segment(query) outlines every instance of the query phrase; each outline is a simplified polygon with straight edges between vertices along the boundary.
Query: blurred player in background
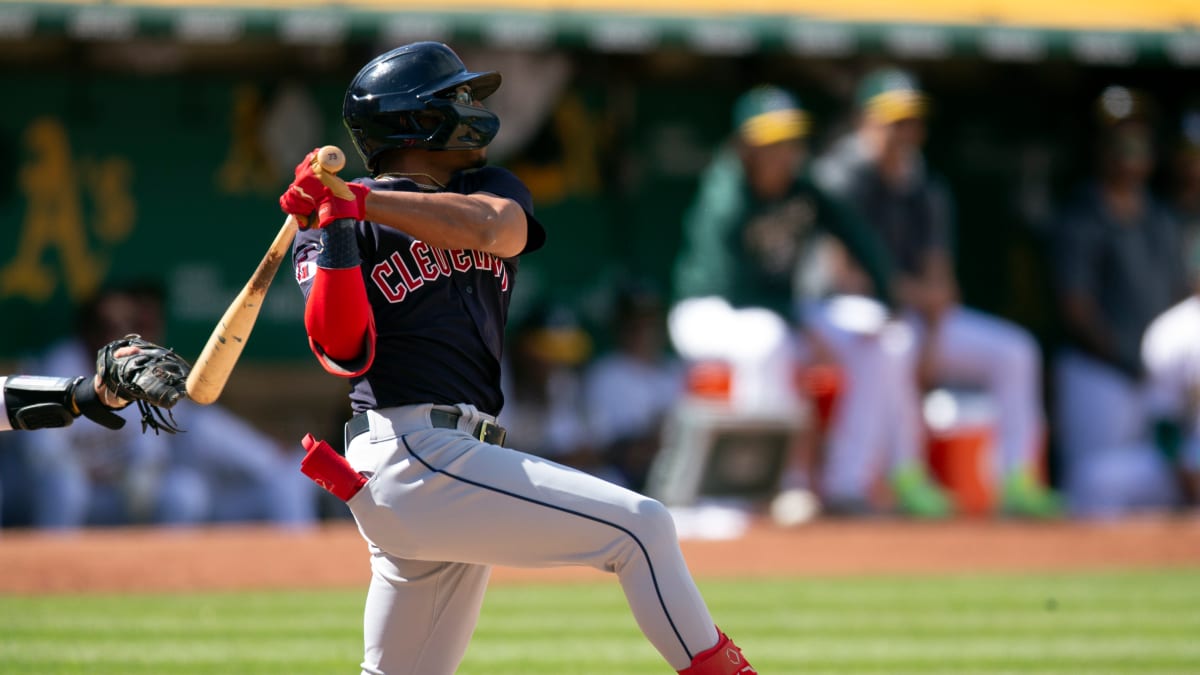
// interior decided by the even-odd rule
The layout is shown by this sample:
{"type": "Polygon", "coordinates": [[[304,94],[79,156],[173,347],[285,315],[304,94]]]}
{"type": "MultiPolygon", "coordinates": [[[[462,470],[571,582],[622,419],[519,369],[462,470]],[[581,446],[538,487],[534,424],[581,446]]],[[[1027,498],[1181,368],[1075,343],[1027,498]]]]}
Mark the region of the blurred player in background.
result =
{"type": "Polygon", "coordinates": [[[847,375],[829,430],[822,476],[813,478],[827,512],[863,513],[875,510],[871,494],[879,474],[888,475],[900,509],[915,516],[940,517],[949,514],[949,501],[928,476],[922,456],[922,434],[915,390],[907,369],[907,340],[889,319],[890,273],[885,251],[870,230],[848,209],[813,184],[806,171],[809,116],[793,93],[774,86],[759,86],[743,94],[733,106],[733,134],[703,174],[697,194],[683,221],[683,248],[677,263],[675,292],[679,300],[670,313],[670,333],[678,352],[690,359],[718,358],[733,363],[734,404],[750,408],[789,407],[800,415],[796,375],[798,363],[836,363],[847,375]]]}
{"type": "Polygon", "coordinates": [[[200,479],[192,496],[199,523],[234,523],[259,522],[291,528],[304,528],[317,521],[318,505],[316,487],[297,470],[302,456],[299,451],[288,448],[220,404],[201,405],[185,400],[177,408],[178,415],[188,420],[187,433],[178,434],[165,439],[169,449],[171,466],[177,471],[188,471],[200,479]]]}
{"type": "Polygon", "coordinates": [[[1183,113],[1174,161],[1172,178],[1173,186],[1170,205],[1180,225],[1182,234],[1183,250],[1189,261],[1193,261],[1200,243],[1200,105],[1187,110],[1183,113]]]}
{"type": "Polygon", "coordinates": [[[507,441],[531,453],[605,478],[609,472],[596,452],[595,441],[589,433],[586,417],[581,370],[591,354],[592,341],[573,311],[563,305],[544,303],[533,308],[514,330],[501,379],[506,404],[499,419],[508,430],[507,441]]]}
{"type": "MultiPolygon", "coordinates": [[[[173,409],[189,421],[185,433],[165,435],[143,434],[133,412],[117,412],[130,423],[113,432],[90,424],[32,434],[20,439],[37,489],[33,491],[33,524],[38,527],[57,528],[144,523],[190,525],[213,522],[264,521],[292,526],[308,524],[315,518],[315,494],[312,484],[295,470],[300,456],[287,457],[279,444],[220,406],[201,406],[183,400],[173,409]]],[[[38,362],[30,365],[28,370],[62,376],[95,369],[95,351],[113,335],[135,333],[155,342],[162,340],[164,326],[162,290],[155,284],[141,282],[108,287],[81,308],[77,322],[77,336],[56,344],[38,362]]]]}
{"type": "MultiPolygon", "coordinates": [[[[125,336],[104,345],[94,356],[95,374],[64,377],[24,374],[0,376],[0,431],[54,429],[69,427],[81,416],[102,427],[112,430],[123,429],[127,420],[116,413],[134,402],[122,396],[136,396],[141,401],[143,430],[170,433],[178,431],[172,417],[163,417],[161,411],[170,409],[183,395],[189,364],[169,350],[143,340],[138,336],[125,336]]],[[[6,436],[0,453],[0,507],[11,509],[2,512],[4,525],[32,523],[34,478],[20,435],[6,436]],[[12,510],[20,515],[10,518],[12,510]]]]}
{"type": "MultiPolygon", "coordinates": [[[[32,511],[34,527],[61,529],[93,525],[111,526],[138,523],[184,524],[200,521],[203,515],[194,497],[202,488],[202,479],[191,472],[173,467],[165,437],[141,433],[136,417],[127,409],[116,413],[128,421],[121,430],[110,430],[91,425],[75,425],[20,437],[34,485],[32,511]]],[[[115,335],[135,333],[157,342],[162,338],[162,320],[156,287],[137,283],[105,288],[78,309],[75,335],[58,343],[23,369],[54,376],[67,377],[95,370],[95,353],[115,335]]]]}
{"type": "Polygon", "coordinates": [[[994,405],[1003,510],[1010,514],[1043,517],[1057,515],[1059,504],[1039,479],[1046,434],[1041,391],[1041,357],[1036,342],[1026,330],[1010,322],[962,306],[954,266],[954,207],[947,186],[927,168],[921,151],[926,137],[927,99],[910,73],[891,68],[871,72],[860,83],[857,95],[857,129],[836,144],[817,163],[814,174],[821,185],[854,206],[884,242],[895,266],[894,292],[916,337],[915,377],[922,387],[944,384],[982,386],[994,405]]]}
{"type": "Polygon", "coordinates": [[[1194,510],[1200,503],[1200,108],[1184,112],[1171,175],[1174,188],[1170,205],[1179,222],[1185,270],[1192,294],[1154,319],[1147,328],[1142,343],[1142,357],[1149,386],[1148,407],[1155,448],[1160,451],[1179,480],[1179,506],[1194,510]]]}
{"type": "MultiPolygon", "coordinates": [[[[296,449],[285,450],[285,446],[219,403],[202,405],[184,399],[176,408],[177,413],[188,420],[187,432],[164,438],[170,473],[192,475],[190,499],[197,523],[263,522],[286,527],[304,527],[316,521],[317,497],[315,486],[297,471],[302,454],[296,449]]],[[[161,317],[164,310],[162,294],[158,292],[143,294],[142,311],[146,317],[161,317]]]]}
{"type": "Polygon", "coordinates": [[[1187,295],[1178,224],[1168,208],[1147,187],[1155,159],[1146,96],[1121,86],[1106,88],[1096,102],[1098,175],[1069,202],[1055,230],[1054,257],[1058,297],[1067,343],[1056,363],[1057,394],[1056,425],[1063,457],[1064,479],[1070,509],[1083,516],[1118,516],[1137,509],[1163,507],[1175,500],[1176,484],[1172,471],[1150,442],[1149,396],[1143,354],[1143,334],[1153,319],[1187,295]]]}
{"type": "Polygon", "coordinates": [[[605,460],[618,474],[618,482],[637,491],[644,490],[650,466],[660,447],[663,421],[673,405],[679,401],[684,389],[684,372],[681,362],[667,354],[665,307],[660,293],[648,283],[630,281],[618,287],[611,317],[611,325],[615,341],[614,348],[596,359],[585,372],[584,387],[591,436],[605,460]]]}
{"type": "MultiPolygon", "coordinates": [[[[1161,453],[1169,471],[1173,472],[1178,480],[1178,497],[1175,505],[1194,510],[1200,503],[1200,261],[1194,250],[1188,267],[1194,293],[1152,321],[1146,331],[1142,345],[1142,352],[1148,387],[1147,411],[1152,429],[1154,449],[1161,453]]],[[[1167,488],[1161,492],[1165,500],[1177,490],[1167,488]]]]}

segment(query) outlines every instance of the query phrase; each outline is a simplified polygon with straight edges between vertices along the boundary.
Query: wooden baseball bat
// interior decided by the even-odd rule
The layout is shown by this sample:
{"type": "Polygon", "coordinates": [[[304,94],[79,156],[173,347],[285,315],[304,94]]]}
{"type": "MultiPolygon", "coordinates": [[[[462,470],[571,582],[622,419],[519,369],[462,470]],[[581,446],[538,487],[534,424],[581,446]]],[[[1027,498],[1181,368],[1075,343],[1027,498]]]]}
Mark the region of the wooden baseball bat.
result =
{"type": "MultiPolygon", "coordinates": [[[[284,257],[289,254],[299,223],[289,214],[255,271],[220,319],[190,371],[186,384],[189,399],[207,406],[217,400],[241,354],[257,319],[268,290],[284,257]]],[[[314,169],[322,181],[341,182],[333,174],[342,169],[345,163],[344,153],[335,146],[323,146],[316,155],[314,169]]],[[[335,185],[329,186],[337,192],[335,185]]],[[[342,183],[341,190],[347,189],[342,183]]]]}

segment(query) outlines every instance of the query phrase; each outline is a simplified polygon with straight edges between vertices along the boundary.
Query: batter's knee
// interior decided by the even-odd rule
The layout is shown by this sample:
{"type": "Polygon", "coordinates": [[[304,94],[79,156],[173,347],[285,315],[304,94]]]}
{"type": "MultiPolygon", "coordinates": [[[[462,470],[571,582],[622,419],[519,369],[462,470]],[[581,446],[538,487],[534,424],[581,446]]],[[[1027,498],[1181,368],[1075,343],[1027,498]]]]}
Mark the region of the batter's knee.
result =
{"type": "Polygon", "coordinates": [[[642,498],[637,505],[638,529],[655,538],[664,536],[674,538],[676,534],[674,519],[670,511],[663,503],[651,498],[642,498]]]}
{"type": "Polygon", "coordinates": [[[619,534],[606,549],[604,556],[598,567],[603,570],[620,574],[630,562],[644,560],[647,556],[654,557],[665,547],[678,547],[677,535],[673,518],[667,507],[657,500],[643,497],[628,507],[628,517],[622,522],[613,523],[619,529],[619,534]]]}
{"type": "Polygon", "coordinates": [[[672,514],[666,506],[657,500],[646,498],[638,504],[637,518],[634,530],[635,537],[652,557],[668,550],[678,549],[678,537],[674,519],[672,514]]]}

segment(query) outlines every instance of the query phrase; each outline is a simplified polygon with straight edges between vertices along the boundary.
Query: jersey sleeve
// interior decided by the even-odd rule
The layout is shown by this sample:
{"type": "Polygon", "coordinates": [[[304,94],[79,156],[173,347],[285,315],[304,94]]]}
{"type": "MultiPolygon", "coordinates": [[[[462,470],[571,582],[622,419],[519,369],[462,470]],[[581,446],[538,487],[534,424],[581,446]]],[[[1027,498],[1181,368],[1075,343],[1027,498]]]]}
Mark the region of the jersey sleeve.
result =
{"type": "Polygon", "coordinates": [[[303,296],[306,301],[311,291],[317,267],[316,261],[320,247],[320,239],[319,230],[314,228],[298,231],[293,243],[293,268],[295,279],[299,286],[303,296]]]}
{"type": "Polygon", "coordinates": [[[682,248],[674,269],[674,290],[675,300],[715,295],[728,298],[731,294],[736,263],[730,245],[729,234],[739,226],[743,211],[743,205],[739,187],[741,178],[735,157],[720,155],[703,175],[694,201],[684,214],[682,226],[682,248]]]}
{"type": "Polygon", "coordinates": [[[530,191],[516,175],[505,169],[492,167],[479,171],[476,175],[478,182],[471,192],[484,192],[512,200],[520,206],[525,213],[527,224],[527,237],[525,246],[520,255],[533,252],[543,247],[547,238],[544,228],[535,215],[530,191]]]}

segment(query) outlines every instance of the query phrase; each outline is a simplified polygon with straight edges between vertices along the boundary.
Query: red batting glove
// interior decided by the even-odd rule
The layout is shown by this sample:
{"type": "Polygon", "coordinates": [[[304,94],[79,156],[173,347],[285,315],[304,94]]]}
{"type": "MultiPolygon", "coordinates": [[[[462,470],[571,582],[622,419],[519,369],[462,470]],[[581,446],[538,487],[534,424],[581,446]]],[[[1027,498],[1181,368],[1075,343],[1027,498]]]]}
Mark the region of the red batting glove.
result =
{"type": "Polygon", "coordinates": [[[368,187],[355,183],[346,183],[347,188],[354,194],[354,199],[341,199],[327,190],[319,202],[318,210],[319,222],[318,227],[324,227],[334,220],[347,218],[360,221],[365,219],[365,204],[366,196],[372,191],[368,187]]]}
{"type": "Polygon", "coordinates": [[[320,148],[316,148],[309,153],[305,157],[296,167],[294,173],[295,178],[280,198],[280,204],[283,211],[298,218],[302,221],[312,214],[326,194],[328,190],[315,174],[312,167],[313,161],[320,148]]]}

